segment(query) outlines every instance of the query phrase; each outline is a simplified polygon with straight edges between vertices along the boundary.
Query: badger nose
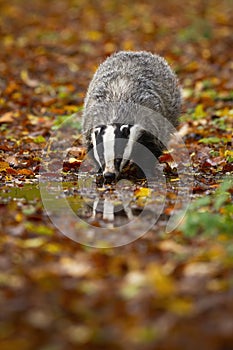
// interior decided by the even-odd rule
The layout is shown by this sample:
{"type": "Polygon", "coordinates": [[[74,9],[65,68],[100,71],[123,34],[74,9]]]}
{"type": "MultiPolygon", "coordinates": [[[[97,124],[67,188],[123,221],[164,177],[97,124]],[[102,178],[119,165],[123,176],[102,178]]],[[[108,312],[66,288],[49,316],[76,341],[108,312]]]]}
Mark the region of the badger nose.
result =
{"type": "Polygon", "coordinates": [[[107,172],[104,174],[105,183],[109,183],[113,182],[116,178],[116,174],[115,173],[107,172]]]}

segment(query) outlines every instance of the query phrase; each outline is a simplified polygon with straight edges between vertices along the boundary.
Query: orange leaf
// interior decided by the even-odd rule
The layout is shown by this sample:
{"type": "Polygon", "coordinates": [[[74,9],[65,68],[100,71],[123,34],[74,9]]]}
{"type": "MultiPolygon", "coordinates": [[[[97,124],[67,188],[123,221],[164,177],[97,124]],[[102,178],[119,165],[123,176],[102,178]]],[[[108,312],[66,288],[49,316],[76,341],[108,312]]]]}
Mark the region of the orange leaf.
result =
{"type": "Polygon", "coordinates": [[[23,175],[29,176],[30,175],[34,175],[33,171],[28,169],[20,169],[19,171],[18,169],[18,174],[23,175]]]}
{"type": "Polygon", "coordinates": [[[164,154],[159,157],[159,161],[162,163],[167,162],[173,162],[173,160],[172,156],[168,153],[166,154],[164,154]]]}

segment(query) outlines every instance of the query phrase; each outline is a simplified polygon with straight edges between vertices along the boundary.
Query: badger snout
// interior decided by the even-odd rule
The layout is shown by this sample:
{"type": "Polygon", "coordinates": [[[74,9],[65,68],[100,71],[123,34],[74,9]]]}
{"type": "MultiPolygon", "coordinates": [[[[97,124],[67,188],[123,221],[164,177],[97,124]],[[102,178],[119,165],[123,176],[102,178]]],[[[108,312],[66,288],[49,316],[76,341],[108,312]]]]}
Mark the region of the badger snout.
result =
{"type": "Polygon", "coordinates": [[[102,172],[103,176],[104,182],[109,184],[117,180],[119,176],[126,164],[130,161],[131,155],[133,149],[134,143],[137,139],[140,133],[140,129],[138,125],[124,124],[112,123],[114,124],[101,125],[96,127],[92,130],[91,137],[93,153],[94,158],[96,163],[99,168],[99,173],[102,172]]]}

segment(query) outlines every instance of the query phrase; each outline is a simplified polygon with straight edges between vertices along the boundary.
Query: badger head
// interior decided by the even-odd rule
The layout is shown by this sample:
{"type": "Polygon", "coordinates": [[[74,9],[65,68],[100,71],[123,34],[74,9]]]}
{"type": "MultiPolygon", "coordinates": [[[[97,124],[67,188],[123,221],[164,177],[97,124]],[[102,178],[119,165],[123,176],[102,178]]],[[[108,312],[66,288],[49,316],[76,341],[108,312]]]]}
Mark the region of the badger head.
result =
{"type": "Polygon", "coordinates": [[[91,133],[91,145],[93,156],[103,175],[105,183],[110,183],[117,179],[123,168],[129,163],[134,145],[138,138],[140,133],[140,129],[139,125],[121,124],[116,123],[114,124],[104,125],[100,125],[94,128],[91,133]]]}

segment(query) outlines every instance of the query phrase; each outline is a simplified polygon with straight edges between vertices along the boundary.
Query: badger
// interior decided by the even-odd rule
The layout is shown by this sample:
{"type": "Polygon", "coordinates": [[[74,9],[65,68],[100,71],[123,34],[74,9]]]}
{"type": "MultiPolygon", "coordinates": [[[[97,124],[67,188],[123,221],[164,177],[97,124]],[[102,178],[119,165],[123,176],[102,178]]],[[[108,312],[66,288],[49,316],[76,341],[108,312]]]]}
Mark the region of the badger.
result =
{"type": "Polygon", "coordinates": [[[84,102],[83,117],[83,132],[88,150],[92,155],[106,184],[117,180],[131,160],[135,164],[135,157],[139,160],[142,167],[149,168],[153,172],[154,160],[148,154],[159,157],[166,146],[172,132],[177,125],[181,107],[181,90],[176,76],[165,59],[158,55],[143,51],[136,52],[130,51],[120,51],[107,58],[98,68],[89,85],[84,102]],[[142,152],[140,146],[148,150],[148,153],[142,152]]]}

